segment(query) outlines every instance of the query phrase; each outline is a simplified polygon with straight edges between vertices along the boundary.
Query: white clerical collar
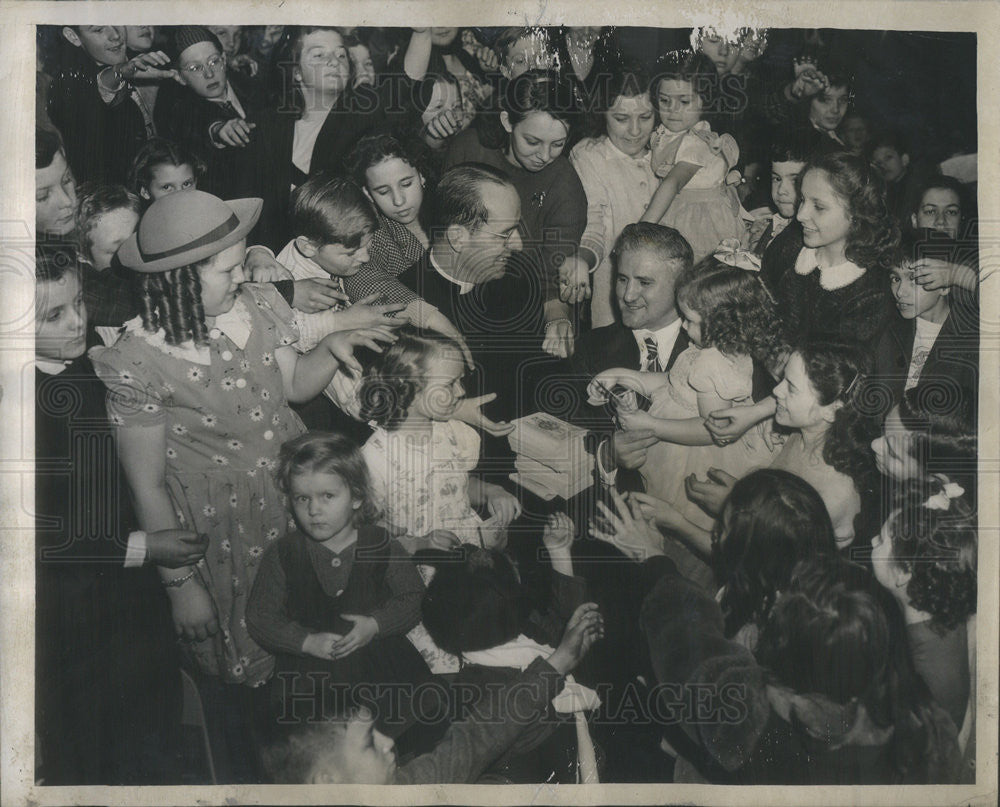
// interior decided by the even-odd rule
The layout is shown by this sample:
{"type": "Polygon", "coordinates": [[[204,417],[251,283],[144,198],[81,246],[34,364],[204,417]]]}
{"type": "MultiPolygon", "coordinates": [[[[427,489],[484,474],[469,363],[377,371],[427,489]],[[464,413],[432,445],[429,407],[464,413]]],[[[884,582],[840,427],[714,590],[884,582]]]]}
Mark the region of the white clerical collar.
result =
{"type": "Polygon", "coordinates": [[[49,375],[56,375],[61,373],[70,365],[72,360],[57,360],[36,356],[34,360],[35,368],[42,373],[49,375]]]}
{"type": "Polygon", "coordinates": [[[459,280],[445,272],[436,262],[431,251],[429,258],[430,265],[434,268],[436,272],[451,283],[459,287],[459,294],[462,295],[469,293],[474,288],[474,284],[459,280]]]}
{"type": "MultiPolygon", "coordinates": [[[[135,334],[162,352],[168,355],[205,366],[211,366],[211,353],[209,347],[196,345],[192,339],[178,345],[170,345],[165,341],[165,331],[161,328],[153,334],[143,329],[141,317],[136,317],[125,324],[126,331],[135,334]]],[[[250,316],[242,297],[242,291],[232,308],[224,314],[217,316],[213,325],[209,330],[209,338],[216,339],[224,334],[241,350],[245,349],[251,330],[250,316]]]]}
{"type": "Polygon", "coordinates": [[[817,258],[817,250],[803,246],[797,257],[794,268],[796,273],[803,276],[808,275],[818,268],[820,272],[820,285],[824,290],[833,291],[848,286],[865,274],[865,270],[854,263],[847,260],[832,266],[821,266],[817,258]]]}

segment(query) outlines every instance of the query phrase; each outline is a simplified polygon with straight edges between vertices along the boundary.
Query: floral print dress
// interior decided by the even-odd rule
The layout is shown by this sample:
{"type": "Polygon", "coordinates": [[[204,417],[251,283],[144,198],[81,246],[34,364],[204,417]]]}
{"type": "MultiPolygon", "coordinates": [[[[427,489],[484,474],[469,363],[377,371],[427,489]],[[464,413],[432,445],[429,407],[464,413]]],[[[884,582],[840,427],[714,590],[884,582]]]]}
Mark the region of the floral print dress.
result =
{"type": "Polygon", "coordinates": [[[186,645],[201,670],[229,682],[261,685],[271,674],[274,659],[248,636],[244,609],[265,547],[284,534],[289,524],[282,495],[277,489],[273,475],[280,445],[305,430],[284,397],[282,378],[275,356],[276,349],[296,342],[291,309],[271,285],[244,284],[233,309],[216,319],[207,347],[199,348],[192,343],[174,347],[165,342],[162,331],[147,333],[138,318],[129,322],[115,346],[91,350],[94,367],[109,388],[109,416],[114,424],[127,427],[166,426],[166,457],[149,457],[149,461],[165,463],[166,487],[182,528],[209,535],[209,547],[196,569],[215,606],[221,630],[215,637],[186,645]]]}

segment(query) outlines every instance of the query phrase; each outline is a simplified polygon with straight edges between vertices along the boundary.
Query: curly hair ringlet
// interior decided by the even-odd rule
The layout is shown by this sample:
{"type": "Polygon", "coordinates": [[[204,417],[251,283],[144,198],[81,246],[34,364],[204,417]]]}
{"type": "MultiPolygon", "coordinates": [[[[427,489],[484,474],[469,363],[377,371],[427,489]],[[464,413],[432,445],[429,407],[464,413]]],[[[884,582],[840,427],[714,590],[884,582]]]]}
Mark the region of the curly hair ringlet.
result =
{"type": "Polygon", "coordinates": [[[176,346],[190,340],[198,346],[206,346],[209,340],[201,297],[200,269],[214,261],[214,255],[197,262],[165,272],[134,274],[138,278],[140,311],[143,327],[146,331],[155,332],[162,327],[167,344],[176,346]]]}

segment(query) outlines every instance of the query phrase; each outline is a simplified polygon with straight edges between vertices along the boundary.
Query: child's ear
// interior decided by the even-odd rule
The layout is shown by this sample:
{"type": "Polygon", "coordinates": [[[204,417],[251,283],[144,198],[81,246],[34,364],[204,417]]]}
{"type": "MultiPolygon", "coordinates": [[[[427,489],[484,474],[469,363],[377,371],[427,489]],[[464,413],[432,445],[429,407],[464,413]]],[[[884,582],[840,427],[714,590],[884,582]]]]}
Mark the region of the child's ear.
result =
{"type": "Polygon", "coordinates": [[[152,198],[147,188],[144,186],[140,187],[139,191],[140,197],[148,201],[152,198]]]}
{"type": "Polygon", "coordinates": [[[910,156],[907,154],[901,154],[901,163],[904,168],[908,167],[910,160],[910,156]]]}
{"type": "Polygon", "coordinates": [[[915,213],[911,213],[911,224],[914,229],[917,229],[918,227],[917,217],[915,213]]]}
{"type": "Polygon", "coordinates": [[[76,47],[82,47],[82,43],[76,31],[72,28],[68,26],[64,26],[62,29],[62,36],[71,44],[76,47]]]}
{"type": "Polygon", "coordinates": [[[501,111],[500,118],[501,123],[503,127],[507,133],[512,133],[513,128],[509,118],[509,114],[505,111],[501,111]]]}
{"type": "Polygon", "coordinates": [[[310,239],[304,236],[299,236],[295,238],[295,243],[298,251],[308,258],[313,258],[319,250],[316,244],[310,239]]]}

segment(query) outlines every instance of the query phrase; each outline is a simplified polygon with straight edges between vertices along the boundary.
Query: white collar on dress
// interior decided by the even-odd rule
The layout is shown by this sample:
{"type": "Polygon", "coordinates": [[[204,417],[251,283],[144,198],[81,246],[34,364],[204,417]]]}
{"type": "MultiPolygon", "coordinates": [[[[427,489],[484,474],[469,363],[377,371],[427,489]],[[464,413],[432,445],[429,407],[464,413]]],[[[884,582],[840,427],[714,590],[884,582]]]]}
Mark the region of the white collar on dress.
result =
{"type": "Polygon", "coordinates": [[[803,247],[797,256],[794,269],[796,274],[804,276],[818,268],[820,272],[820,285],[824,290],[833,291],[848,286],[865,274],[865,270],[854,263],[847,260],[833,266],[821,266],[817,258],[815,249],[803,247]]]}
{"type": "Polygon", "coordinates": [[[34,360],[35,368],[39,371],[47,375],[56,375],[62,373],[70,364],[72,360],[56,360],[36,356],[34,360]]]}
{"type": "MultiPolygon", "coordinates": [[[[126,332],[133,333],[165,354],[208,367],[211,363],[211,354],[208,346],[197,346],[191,339],[179,345],[169,345],[165,339],[165,331],[161,328],[152,334],[143,328],[141,317],[136,317],[124,324],[126,332]]],[[[241,350],[245,349],[251,330],[251,319],[241,292],[230,311],[216,317],[214,325],[209,329],[210,338],[217,338],[224,333],[241,350]]]]}

